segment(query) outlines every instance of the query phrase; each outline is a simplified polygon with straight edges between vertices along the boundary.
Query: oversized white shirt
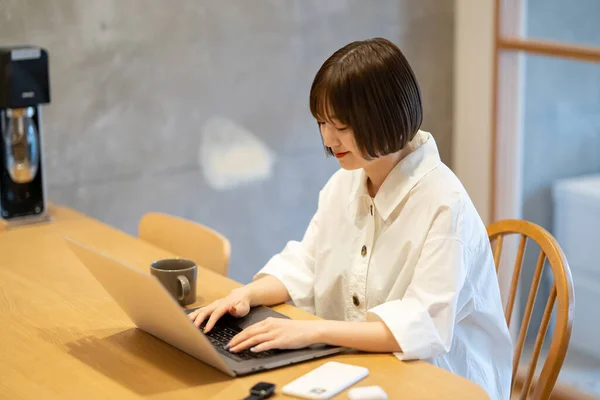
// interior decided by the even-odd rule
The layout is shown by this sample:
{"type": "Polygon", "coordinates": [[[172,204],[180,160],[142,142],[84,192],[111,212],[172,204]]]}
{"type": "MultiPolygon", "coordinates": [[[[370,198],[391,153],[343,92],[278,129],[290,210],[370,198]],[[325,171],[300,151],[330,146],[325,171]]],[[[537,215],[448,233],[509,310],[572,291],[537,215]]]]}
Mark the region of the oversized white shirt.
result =
{"type": "Polygon", "coordinates": [[[461,183],[449,168],[442,163],[433,136],[420,130],[410,144],[413,151],[397,164],[387,177],[374,198],[368,195],[364,170],[338,170],[319,193],[318,208],[301,242],[291,241],[260,270],[256,277],[267,274],[277,277],[287,289],[295,305],[324,319],[352,321],[383,321],[393,334],[403,351],[395,354],[400,360],[423,359],[473,381],[483,387],[492,399],[509,399],[512,368],[512,344],[504,316],[490,243],[483,223],[461,183]]]}

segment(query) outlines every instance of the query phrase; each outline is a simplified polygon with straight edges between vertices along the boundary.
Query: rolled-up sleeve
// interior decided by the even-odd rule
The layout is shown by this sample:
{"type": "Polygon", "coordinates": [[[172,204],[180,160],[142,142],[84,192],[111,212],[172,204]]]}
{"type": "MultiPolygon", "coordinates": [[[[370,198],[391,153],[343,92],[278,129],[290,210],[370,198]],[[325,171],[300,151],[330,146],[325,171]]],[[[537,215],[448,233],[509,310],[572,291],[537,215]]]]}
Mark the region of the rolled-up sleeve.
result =
{"type": "Polygon", "coordinates": [[[432,358],[449,351],[452,343],[457,307],[458,295],[465,281],[467,263],[464,243],[458,237],[439,237],[428,239],[424,245],[412,279],[402,299],[388,301],[367,311],[367,321],[383,321],[391,331],[403,351],[395,354],[403,360],[432,358]]]}
{"type": "Polygon", "coordinates": [[[301,241],[289,241],[281,252],[270,259],[267,263],[254,277],[255,280],[265,275],[272,275],[281,281],[286,288],[294,305],[310,313],[315,313],[314,282],[315,247],[318,240],[319,228],[322,212],[319,206],[308,227],[301,241]]]}

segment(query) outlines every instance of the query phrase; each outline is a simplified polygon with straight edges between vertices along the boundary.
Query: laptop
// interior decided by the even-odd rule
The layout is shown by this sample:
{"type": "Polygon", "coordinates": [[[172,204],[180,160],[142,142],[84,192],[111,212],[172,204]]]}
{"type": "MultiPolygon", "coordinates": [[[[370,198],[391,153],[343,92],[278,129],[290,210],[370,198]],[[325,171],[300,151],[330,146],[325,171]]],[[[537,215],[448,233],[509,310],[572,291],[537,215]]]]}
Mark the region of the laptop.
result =
{"type": "Polygon", "coordinates": [[[207,335],[192,323],[187,314],[193,311],[182,308],[154,276],[127,265],[109,256],[69,238],[63,237],[72,251],[132,320],[137,327],[188,354],[233,377],[240,376],[302,362],[339,353],[347,349],[340,347],[319,344],[296,350],[273,350],[265,352],[255,353],[248,351],[232,353],[224,349],[230,338],[245,328],[268,317],[289,318],[265,306],[253,307],[247,316],[239,319],[228,315],[224,316],[207,335]]]}

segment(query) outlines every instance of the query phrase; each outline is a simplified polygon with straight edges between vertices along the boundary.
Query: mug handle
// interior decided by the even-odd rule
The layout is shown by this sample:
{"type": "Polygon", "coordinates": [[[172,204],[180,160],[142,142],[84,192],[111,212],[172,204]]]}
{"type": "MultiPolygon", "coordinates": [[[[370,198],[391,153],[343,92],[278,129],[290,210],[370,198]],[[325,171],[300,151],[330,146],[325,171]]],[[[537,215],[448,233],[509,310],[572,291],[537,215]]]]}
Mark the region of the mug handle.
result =
{"type": "Polygon", "coordinates": [[[181,287],[181,294],[178,298],[179,301],[183,301],[183,300],[191,291],[191,287],[188,278],[185,276],[181,275],[177,277],[179,283],[181,287]]]}

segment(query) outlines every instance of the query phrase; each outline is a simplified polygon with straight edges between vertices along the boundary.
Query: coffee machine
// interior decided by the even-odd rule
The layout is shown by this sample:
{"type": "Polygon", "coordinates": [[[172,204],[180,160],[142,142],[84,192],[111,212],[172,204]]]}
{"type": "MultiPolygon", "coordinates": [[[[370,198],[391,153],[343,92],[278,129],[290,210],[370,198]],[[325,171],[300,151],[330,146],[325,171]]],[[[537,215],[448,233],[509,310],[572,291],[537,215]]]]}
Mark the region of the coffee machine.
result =
{"type": "Polygon", "coordinates": [[[35,219],[45,216],[45,188],[43,177],[41,135],[42,131],[41,106],[50,102],[48,54],[45,49],[33,46],[15,46],[11,47],[0,47],[0,217],[7,221],[35,219]]]}

